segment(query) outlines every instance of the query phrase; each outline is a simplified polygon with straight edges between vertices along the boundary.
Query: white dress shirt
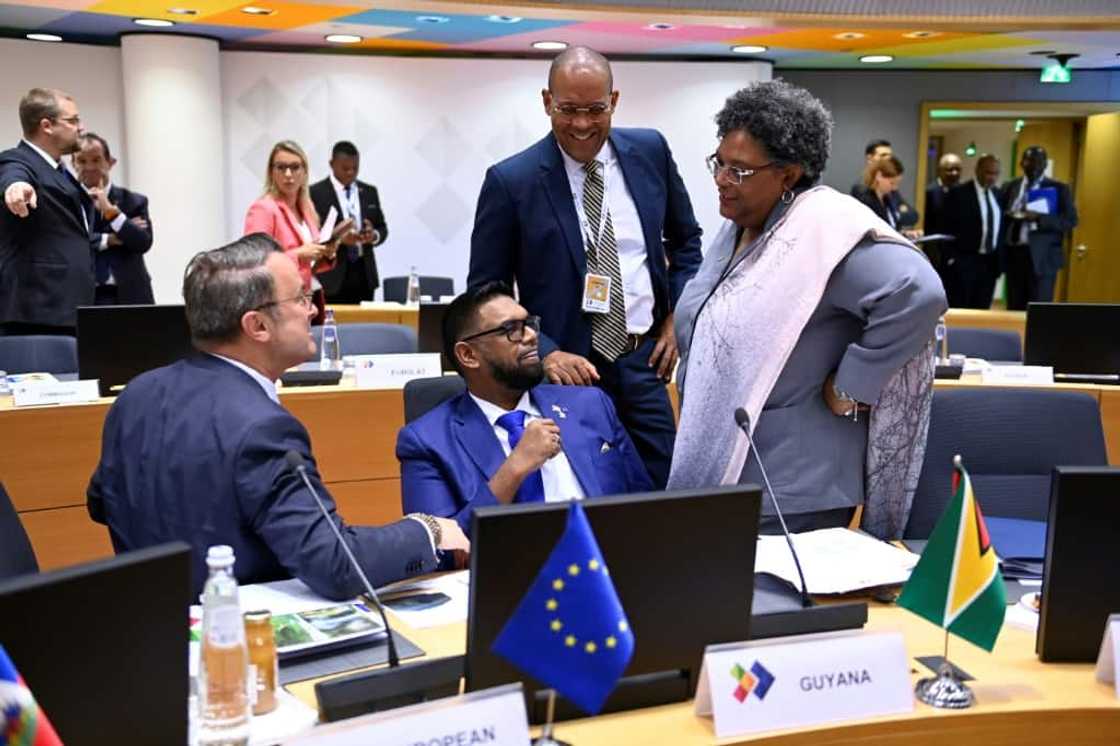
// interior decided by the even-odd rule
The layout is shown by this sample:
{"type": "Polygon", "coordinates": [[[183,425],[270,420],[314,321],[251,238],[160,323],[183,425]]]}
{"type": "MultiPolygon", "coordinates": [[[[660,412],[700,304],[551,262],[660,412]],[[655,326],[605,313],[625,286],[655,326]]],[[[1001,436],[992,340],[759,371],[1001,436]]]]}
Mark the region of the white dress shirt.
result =
{"type": "MultiPolygon", "coordinates": [[[[110,227],[113,233],[117,234],[123,226],[127,219],[122,210],[110,223],[110,227]]],[[[97,251],[104,251],[109,248],[108,240],[109,238],[109,233],[102,233],[97,251]]],[[[110,270],[109,276],[105,284],[108,285],[115,285],[115,278],[110,270]]],[[[104,188],[106,195],[111,191],[112,183],[107,181],[104,188]]],[[[82,184],[83,188],[89,193],[89,188],[82,184]]]]}
{"type": "MultiPolygon", "coordinates": [[[[541,468],[541,472],[546,502],[561,501],[584,498],[585,494],[562,448],[558,454],[544,463],[541,468]]],[[[507,430],[497,424],[497,419],[509,412],[494,404],[484,400],[471,393],[470,395],[490,424],[507,459],[512,451],[507,430]]],[[[514,411],[522,411],[527,414],[526,425],[530,419],[541,419],[542,415],[531,401],[529,393],[524,392],[514,411]]]]}
{"type": "MultiPolygon", "coordinates": [[[[60,163],[45,151],[33,143],[25,139],[20,139],[43,158],[53,170],[58,170],[60,163]]],[[[80,210],[87,233],[90,231],[89,221],[84,209],[80,210]]],[[[64,164],[62,168],[67,168],[64,164]]]]}
{"type": "Polygon", "coordinates": [[[981,226],[981,239],[978,250],[981,255],[991,253],[988,244],[988,227],[990,222],[992,230],[998,241],[1001,215],[999,206],[992,189],[984,190],[978,181],[973,181],[980,212],[981,226]]]}
{"type": "MultiPolygon", "coordinates": [[[[648,254],[637,208],[627,186],[617,158],[608,140],[595,157],[603,166],[605,213],[609,211],[617,247],[626,309],[627,333],[640,335],[649,331],[653,322],[654,300],[652,281],[648,265],[648,254]]],[[[586,246],[588,235],[598,235],[600,226],[590,226],[583,211],[583,189],[586,176],[583,164],[571,158],[561,149],[571,191],[586,246]]]]}

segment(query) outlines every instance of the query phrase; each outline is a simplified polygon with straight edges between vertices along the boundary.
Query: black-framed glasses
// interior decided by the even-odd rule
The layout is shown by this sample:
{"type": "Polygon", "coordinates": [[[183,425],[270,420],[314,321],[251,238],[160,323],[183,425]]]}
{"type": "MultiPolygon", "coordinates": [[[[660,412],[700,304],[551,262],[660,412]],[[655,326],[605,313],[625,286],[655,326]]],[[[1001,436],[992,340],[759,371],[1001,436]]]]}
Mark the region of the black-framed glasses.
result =
{"type": "Polygon", "coordinates": [[[257,311],[264,310],[271,307],[278,306],[284,303],[294,302],[306,309],[310,309],[313,305],[311,293],[304,291],[294,297],[270,301],[251,309],[257,311]]]}
{"type": "Polygon", "coordinates": [[[54,118],[54,121],[60,121],[65,122],[73,126],[77,126],[80,124],[81,120],[80,116],[64,117],[59,116],[54,118]]]}
{"type": "Polygon", "coordinates": [[[608,103],[599,102],[590,105],[582,107],[571,104],[553,104],[550,109],[552,113],[557,114],[567,119],[573,119],[581,113],[592,119],[597,119],[605,116],[613,111],[613,107],[608,103]]]}
{"type": "Polygon", "coordinates": [[[753,168],[749,168],[745,169],[725,164],[721,161],[717,153],[714,153],[707,157],[705,161],[708,169],[715,179],[719,179],[722,174],[727,174],[728,179],[732,184],[741,185],[744,179],[766,169],[779,164],[775,161],[753,168]]]}
{"type": "Polygon", "coordinates": [[[504,333],[508,341],[519,344],[524,338],[524,331],[527,327],[535,333],[539,333],[540,327],[540,316],[531,315],[523,319],[512,319],[504,322],[496,327],[461,338],[459,342],[465,342],[489,335],[504,333]]]}
{"type": "Polygon", "coordinates": [[[274,163],[272,167],[275,170],[282,173],[289,172],[296,174],[300,173],[303,169],[303,165],[300,163],[288,163],[282,164],[278,163],[274,163]]]}

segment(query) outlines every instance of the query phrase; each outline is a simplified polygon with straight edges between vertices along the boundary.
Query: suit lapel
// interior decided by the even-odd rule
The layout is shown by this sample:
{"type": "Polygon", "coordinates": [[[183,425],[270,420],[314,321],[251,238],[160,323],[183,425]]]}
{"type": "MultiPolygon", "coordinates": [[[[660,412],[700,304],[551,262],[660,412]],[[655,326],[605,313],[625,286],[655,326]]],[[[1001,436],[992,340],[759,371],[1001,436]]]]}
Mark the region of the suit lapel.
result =
{"type": "MultiPolygon", "coordinates": [[[[299,229],[299,221],[293,210],[284,202],[278,199],[274,199],[280,210],[291,231],[292,235],[303,241],[303,236],[299,229]]],[[[313,239],[317,237],[312,236],[313,239]]]]}
{"type": "Polygon", "coordinates": [[[585,434],[594,432],[593,426],[583,420],[583,413],[566,406],[558,399],[552,396],[553,390],[546,390],[538,386],[530,391],[530,398],[543,417],[551,419],[557,424],[560,430],[564,453],[586,496],[593,496],[603,494],[596,469],[592,459],[599,446],[596,439],[591,439],[585,434]]]}
{"type": "Polygon", "coordinates": [[[88,233],[88,227],[83,219],[84,209],[82,202],[83,193],[80,192],[80,188],[73,183],[63,174],[56,169],[52,169],[41,155],[25,144],[21,142],[18,147],[22,148],[30,157],[33,170],[37,171],[41,183],[51,183],[68,198],[65,203],[59,203],[62,212],[70,217],[81,230],[88,233]]]}
{"type": "Polygon", "coordinates": [[[457,403],[454,424],[455,435],[461,447],[470,457],[482,473],[487,481],[495,474],[505,460],[505,456],[491,425],[469,394],[464,392],[460,395],[457,403]]]}
{"type": "Polygon", "coordinates": [[[646,188],[648,184],[656,183],[657,175],[650,172],[646,160],[623,138],[616,131],[612,131],[609,137],[625,181],[637,211],[642,228],[645,245],[651,261],[656,261],[651,253],[652,249],[660,244],[660,235],[661,227],[650,213],[651,199],[646,188]]]}
{"type": "Polygon", "coordinates": [[[578,217],[573,200],[572,190],[558,145],[555,141],[554,136],[550,134],[540,143],[541,157],[541,184],[549,199],[565,239],[570,254],[580,276],[586,274],[587,269],[584,245],[578,217]]]}

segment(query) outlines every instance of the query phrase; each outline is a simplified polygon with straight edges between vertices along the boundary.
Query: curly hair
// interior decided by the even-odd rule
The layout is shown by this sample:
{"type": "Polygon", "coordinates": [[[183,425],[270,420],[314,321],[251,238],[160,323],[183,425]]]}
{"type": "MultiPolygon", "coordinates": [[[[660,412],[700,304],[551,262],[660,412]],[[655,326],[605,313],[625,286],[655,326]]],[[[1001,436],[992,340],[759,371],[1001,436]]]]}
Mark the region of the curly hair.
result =
{"type": "Polygon", "coordinates": [[[830,153],[833,119],[828,109],[805,89],[792,85],[781,79],[753,83],[731,95],[715,118],[719,139],[737,130],[744,131],[760,144],[774,160],[782,164],[800,165],[804,172],[796,187],[805,187],[815,182],[824,170],[830,153]]]}

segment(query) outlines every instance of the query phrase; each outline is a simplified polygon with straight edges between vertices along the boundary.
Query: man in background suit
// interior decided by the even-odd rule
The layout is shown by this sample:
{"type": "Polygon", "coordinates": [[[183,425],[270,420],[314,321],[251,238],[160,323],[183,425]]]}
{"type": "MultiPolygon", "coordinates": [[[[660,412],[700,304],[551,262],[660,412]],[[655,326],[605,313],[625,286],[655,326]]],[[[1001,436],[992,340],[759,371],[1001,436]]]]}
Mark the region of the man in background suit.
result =
{"type": "Polygon", "coordinates": [[[94,253],[95,301],[97,305],[130,304],[154,304],[150,278],[142,256],[150,249],[153,239],[147,197],[111,183],[110,171],[116,163],[106,140],[93,132],[86,132],[80,139],[81,150],[72,157],[79,180],[92,199],[96,210],[91,238],[94,253]]]}
{"type": "Polygon", "coordinates": [[[939,223],[940,229],[956,238],[949,243],[949,263],[946,269],[952,280],[945,285],[950,307],[986,309],[990,308],[995,284],[1000,272],[999,256],[1003,241],[1004,220],[996,189],[1001,170],[1000,160],[992,154],[984,154],[976,161],[975,178],[953,188],[946,197],[939,223]]]}
{"type": "Polygon", "coordinates": [[[959,184],[962,171],[962,162],[958,155],[951,153],[947,153],[939,159],[937,177],[926,187],[926,196],[923,228],[925,235],[930,235],[944,232],[939,221],[946,196],[950,190],[959,184]]]}
{"type": "Polygon", "coordinates": [[[494,281],[470,288],[449,305],[443,320],[445,353],[466,381],[467,391],[445,402],[401,429],[397,443],[397,456],[400,461],[403,510],[455,518],[466,532],[474,508],[486,505],[562,500],[652,490],[650,479],[608,397],[598,388],[540,384],[543,374],[538,347],[539,318],[533,317],[513,299],[509,287],[494,281]]]}
{"type": "Polygon", "coordinates": [[[78,151],[82,127],[77,105],[69,95],[56,89],[32,88],[20,101],[19,114],[24,137],[16,147],[0,153],[0,192],[4,195],[5,208],[0,210],[0,334],[75,334],[77,306],[94,303],[94,282],[90,250],[90,230],[93,218],[93,202],[61,162],[62,156],[78,151]]]}
{"type": "Polygon", "coordinates": [[[1024,177],[1007,183],[1001,188],[1001,202],[1006,212],[1008,223],[1004,265],[1006,269],[1008,310],[1024,310],[1030,301],[1052,302],[1057,273],[1064,265],[1063,243],[1066,235],[1078,224],[1077,214],[1069,186],[1044,176],[1049,154],[1040,146],[1032,146],[1024,150],[1020,164],[1024,177]],[[1031,209],[1031,190],[1047,190],[1055,198],[1047,213],[1031,209]]]}
{"type": "Polygon", "coordinates": [[[610,396],[656,486],[665,486],[675,437],[675,422],[665,386],[679,357],[671,318],[677,298],[699,267],[701,230],[665,139],[657,130],[611,128],[611,117],[619,98],[607,59],[589,49],[575,46],[554,58],[542,96],[544,109],[551,119],[552,132],[536,144],[488,169],[480,192],[471,244],[469,287],[496,280],[517,286],[520,303],[541,321],[540,349],[545,373],[553,383],[601,386],[610,396]]]}
{"type": "Polygon", "coordinates": [[[101,459],[87,489],[87,507],[92,520],[107,525],[115,551],[124,552],[178,539],[191,544],[194,588],[198,593],[207,577],[205,557],[209,545],[232,545],[236,556],[235,574],[242,584],[295,576],[318,594],[335,600],[354,598],[364,587],[327,521],[334,523],[372,584],[377,586],[436,568],[436,549],[466,550],[469,544],[455,522],[418,514],[381,527],[349,526],[342,520],[317,471],[307,431],[279,402],[275,381],[288,368],[312,357],[315,347],[308,324],[315,311],[295,263],[269,235],[257,232],[219,249],[198,254],[188,263],[183,286],[186,316],[194,344],[203,353],[143,374],[132,380],[110,409],[103,429],[101,459]],[[326,505],[327,519],[285,457],[293,451],[304,460],[307,477],[326,505]]]}
{"type": "Polygon", "coordinates": [[[333,205],[340,221],[353,217],[355,230],[343,236],[339,247],[338,260],[334,268],[317,276],[323,287],[328,302],[357,304],[364,300],[371,300],[380,281],[373,249],[386,241],[388,233],[377,190],[374,186],[357,180],[359,165],[359,152],[351,142],[341,141],[334,145],[330,162],[331,175],[310,187],[310,194],[322,224],[333,205]]]}

